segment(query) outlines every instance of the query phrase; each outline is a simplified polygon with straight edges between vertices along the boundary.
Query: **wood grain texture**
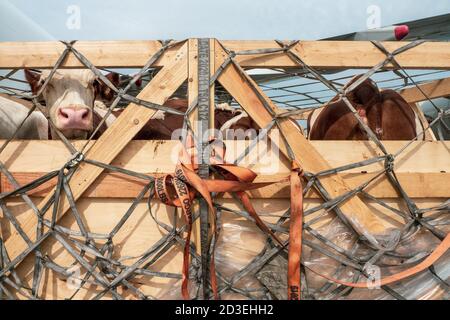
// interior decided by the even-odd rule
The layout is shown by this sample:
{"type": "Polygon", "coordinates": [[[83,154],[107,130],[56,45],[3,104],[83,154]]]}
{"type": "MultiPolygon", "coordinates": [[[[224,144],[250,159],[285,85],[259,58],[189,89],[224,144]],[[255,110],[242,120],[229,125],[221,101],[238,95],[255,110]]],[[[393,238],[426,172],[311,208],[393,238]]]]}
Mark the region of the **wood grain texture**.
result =
{"type": "MultiPolygon", "coordinates": [[[[402,172],[396,174],[399,180],[406,193],[412,198],[428,198],[433,197],[450,198],[450,172],[430,172],[426,173],[412,172],[402,172]]],[[[144,180],[119,173],[102,173],[99,177],[83,194],[83,198],[136,198],[143,188],[148,182],[144,180]]],[[[275,198],[290,199],[290,192],[289,183],[282,183],[280,182],[254,190],[247,191],[252,198],[270,199],[275,198]]],[[[369,186],[365,190],[374,197],[381,198],[399,198],[399,193],[386,177],[384,176],[378,178],[369,186]]],[[[356,188],[360,185],[373,178],[376,173],[368,173],[364,171],[359,173],[343,173],[337,174],[352,188],[356,188]]],[[[20,185],[24,185],[31,182],[45,174],[45,172],[12,172],[12,174],[20,185]]],[[[36,197],[45,197],[56,185],[57,177],[41,185],[26,194],[36,197]]],[[[286,174],[276,174],[274,175],[262,175],[258,176],[255,182],[280,181],[288,175],[286,174]]],[[[15,189],[5,176],[1,174],[0,179],[0,187],[2,192],[10,192],[15,189]]],[[[310,192],[306,193],[305,198],[320,198],[320,196],[313,188],[310,192]]],[[[230,194],[226,193],[218,196],[228,198],[232,197],[230,194]]],[[[144,197],[145,199],[150,195],[147,193],[144,197]]]]}
{"type": "MultiPolygon", "coordinates": [[[[294,49],[310,67],[321,68],[371,68],[386,57],[374,45],[367,41],[300,41],[294,49]]],[[[157,41],[78,41],[74,46],[95,65],[99,67],[140,67],[144,65],[152,54],[160,48],[161,44],[157,41]]],[[[52,41],[48,42],[0,42],[0,68],[51,68],[65,48],[60,42],[52,41]]],[[[411,49],[397,56],[398,62],[405,68],[450,69],[450,42],[428,42],[411,49]]],[[[237,59],[244,68],[266,68],[279,67],[286,68],[299,67],[285,53],[274,53],[273,54],[251,55],[238,56],[237,59]]],[[[228,49],[236,51],[271,48],[280,48],[274,40],[225,40],[220,42],[228,49]]],[[[382,43],[388,50],[392,51],[408,43],[404,41],[388,41],[382,43]]],[[[62,66],[69,68],[74,68],[82,66],[74,56],[70,56],[62,66]]],[[[160,67],[166,65],[170,60],[169,55],[159,61],[154,65],[160,67]]],[[[176,48],[170,52],[175,54],[176,48]]]]}
{"type": "MultiPolygon", "coordinates": [[[[243,76],[235,65],[229,65],[224,71],[218,79],[222,85],[236,100],[241,106],[258,125],[263,128],[272,121],[272,117],[266,109],[256,93],[251,89],[251,83],[267,103],[275,114],[281,112],[248,75],[243,76]]],[[[279,129],[283,132],[287,142],[292,150],[296,159],[305,170],[314,173],[332,168],[329,164],[317,151],[304,136],[294,121],[288,118],[283,118],[278,123],[279,129]]],[[[368,232],[372,234],[380,234],[386,231],[379,217],[373,215],[370,210],[358,196],[355,196],[342,203],[340,207],[346,216],[353,224],[356,230],[362,234],[368,232]]],[[[350,191],[351,189],[342,178],[336,175],[332,175],[321,178],[320,181],[331,197],[336,197],[350,191]]],[[[277,145],[285,156],[288,156],[288,150],[281,138],[277,135],[275,129],[268,133],[272,141],[277,145]]],[[[216,49],[216,65],[220,65],[226,57],[226,52],[216,49]]]]}
{"type": "MultiPolygon", "coordinates": [[[[82,54],[93,64],[97,67],[119,67],[138,68],[144,66],[153,54],[157,52],[161,47],[160,41],[139,41],[127,40],[125,41],[78,41],[74,44],[74,48],[82,54]]],[[[65,49],[65,45],[60,42],[54,41],[47,42],[0,42],[0,69],[5,68],[50,68],[54,66],[58,59],[65,49]]],[[[167,54],[155,62],[154,67],[162,67],[171,62],[180,46],[177,46],[168,50],[167,54]]],[[[84,68],[80,61],[70,52],[68,56],[61,66],[62,68],[84,68]]]]}
{"type": "MultiPolygon", "coordinates": [[[[87,152],[86,157],[95,160],[105,163],[109,163],[116,157],[135,135],[155,113],[156,111],[133,104],[130,104],[114,123],[102,135],[92,146],[87,152]]],[[[187,78],[187,44],[184,44],[179,50],[174,58],[172,63],[158,73],[152,81],[142,90],[138,96],[139,98],[160,104],[164,103],[170,96],[187,78]]],[[[82,163],[71,179],[70,184],[74,198],[78,199],[81,195],[95,180],[101,173],[104,169],[84,163],[82,163]]],[[[11,257],[15,258],[26,248],[18,233],[14,232],[12,236],[4,243],[11,257]]],[[[35,221],[33,221],[34,212],[30,209],[23,214],[30,218],[23,227],[24,232],[28,235],[30,239],[35,240],[36,234],[35,221]]],[[[59,204],[58,211],[58,220],[65,214],[69,207],[69,203],[63,195],[59,204]]],[[[47,197],[42,200],[38,207],[40,208],[52,197],[50,192],[47,197]]],[[[49,208],[45,217],[51,216],[52,208],[49,208]]]]}
{"type": "MultiPolygon", "coordinates": [[[[312,67],[317,68],[337,69],[342,68],[370,68],[383,60],[387,57],[369,41],[304,41],[302,40],[293,48],[306,64],[312,67]]],[[[396,56],[396,59],[402,67],[407,68],[421,69],[425,68],[430,69],[450,69],[450,44],[447,42],[427,42],[419,45],[396,56]]],[[[248,68],[263,67],[280,67],[284,68],[297,67],[299,66],[286,55],[282,53],[274,53],[272,54],[244,55],[236,57],[242,67],[248,68]]],[[[249,41],[243,40],[234,40],[226,41],[219,41],[229,50],[238,51],[271,48],[280,48],[279,44],[272,40],[249,41]]],[[[407,44],[407,41],[385,41],[381,43],[391,52],[407,44]]],[[[385,68],[392,68],[391,64],[385,68]]]]}
{"type": "Polygon", "coordinates": [[[412,103],[423,101],[427,100],[427,97],[431,99],[436,98],[448,96],[450,95],[450,78],[444,78],[442,79],[436,80],[425,83],[419,85],[420,89],[415,86],[398,91],[407,102],[412,103]]]}

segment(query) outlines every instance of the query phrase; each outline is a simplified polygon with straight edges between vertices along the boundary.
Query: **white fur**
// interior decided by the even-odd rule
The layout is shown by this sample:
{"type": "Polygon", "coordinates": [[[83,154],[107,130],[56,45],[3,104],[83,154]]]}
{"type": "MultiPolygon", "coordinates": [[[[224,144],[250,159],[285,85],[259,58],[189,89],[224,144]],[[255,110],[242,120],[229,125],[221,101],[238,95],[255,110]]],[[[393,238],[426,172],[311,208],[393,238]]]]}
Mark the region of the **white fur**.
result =
{"type": "MultiPolygon", "coordinates": [[[[20,103],[13,101],[4,97],[0,96],[0,139],[10,139],[16,131],[20,124],[27,115],[29,111],[29,109],[20,103]]],[[[48,122],[44,115],[40,112],[33,112],[27,119],[15,137],[17,139],[36,139],[43,140],[48,138],[48,122]]]]}
{"type": "MultiPolygon", "coordinates": [[[[94,82],[96,78],[95,74],[89,69],[61,69],[56,71],[42,93],[46,103],[46,112],[57,128],[61,129],[58,115],[59,109],[72,106],[76,108],[83,108],[93,110],[95,94],[94,86],[94,82]]],[[[39,81],[42,85],[50,74],[50,70],[43,70],[39,81]]],[[[67,129],[64,133],[67,137],[73,134],[67,129]]]]}

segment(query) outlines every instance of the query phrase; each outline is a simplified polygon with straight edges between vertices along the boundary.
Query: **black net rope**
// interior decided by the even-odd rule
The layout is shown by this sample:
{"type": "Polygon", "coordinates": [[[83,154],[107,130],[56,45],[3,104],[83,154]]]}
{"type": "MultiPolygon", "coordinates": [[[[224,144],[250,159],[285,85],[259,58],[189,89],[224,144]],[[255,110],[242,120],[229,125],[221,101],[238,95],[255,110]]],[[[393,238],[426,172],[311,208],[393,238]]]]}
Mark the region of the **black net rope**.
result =
{"type": "MultiPolygon", "coordinates": [[[[187,225],[176,225],[178,210],[173,210],[173,224],[169,225],[161,220],[151,207],[152,198],[148,196],[147,203],[150,216],[165,234],[139,256],[112,258],[115,251],[114,237],[124,226],[146,194],[153,194],[154,180],[152,176],[93,160],[85,156],[95,142],[91,143],[93,138],[106,119],[117,106],[129,103],[183,117],[183,127],[195,136],[189,117],[197,108],[197,100],[184,112],[143,100],[129,93],[135,83],[150,72],[153,64],[169,49],[178,45],[184,41],[165,41],[139,72],[129,79],[124,88],[118,88],[74,46],[75,42],[63,42],[65,49],[51,70],[43,85],[35,95],[28,95],[25,90],[18,90],[5,86],[0,87],[17,97],[25,98],[33,103],[33,107],[20,124],[17,133],[34,110],[45,113],[39,99],[52,78],[70,53],[74,56],[101,81],[116,93],[116,97],[108,108],[107,113],[83,145],[77,149],[57,128],[48,116],[49,124],[72,155],[62,168],[46,174],[32,182],[20,186],[5,164],[0,162],[0,170],[15,189],[0,195],[0,204],[4,218],[12,225],[27,245],[27,249],[11,260],[5,246],[5,240],[0,233],[0,299],[16,299],[12,289],[29,299],[41,299],[39,292],[46,268],[65,279],[75,277],[71,267],[80,266],[85,270],[84,275],[79,277],[80,285],[68,299],[74,299],[82,287],[96,285],[100,291],[92,298],[99,299],[107,295],[115,299],[124,299],[122,294],[124,287],[137,299],[157,299],[141,290],[133,280],[137,277],[181,280],[181,273],[153,271],[149,269],[174,246],[184,246],[185,242],[183,235],[187,225]],[[146,184],[117,223],[109,233],[90,233],[72,193],[70,179],[82,162],[102,168],[110,172],[117,172],[144,180],[146,184]],[[37,216],[36,241],[31,240],[23,230],[18,220],[8,207],[7,200],[19,196],[37,216]],[[41,243],[52,237],[75,259],[70,267],[61,266],[41,250],[41,243]],[[42,209],[38,209],[27,193],[55,177],[58,181],[52,196],[42,209]],[[70,213],[75,220],[79,230],[70,229],[58,224],[57,213],[61,197],[65,197],[70,206],[70,213]],[[31,288],[26,284],[15,268],[29,255],[35,255],[31,288]],[[44,214],[52,208],[51,219],[45,219],[44,214]],[[131,258],[135,261],[130,265],[123,263],[131,258]]],[[[290,49],[300,42],[296,41],[288,43],[277,41],[279,48],[248,50],[235,52],[224,49],[229,55],[210,79],[210,85],[215,84],[219,76],[232,63],[244,77],[249,77],[235,58],[241,55],[260,55],[278,53],[285,53],[298,65],[301,75],[321,83],[343,100],[369,138],[380,151],[381,155],[321,172],[305,172],[306,182],[303,193],[315,188],[325,201],[304,211],[304,217],[323,211],[319,216],[304,224],[304,232],[309,236],[303,241],[305,246],[336,262],[337,266],[333,275],[338,278],[352,269],[352,282],[368,276],[367,265],[398,267],[413,265],[427,256],[428,250],[413,255],[397,250],[404,242],[415,237],[421,231],[428,232],[441,241],[446,235],[441,227],[449,224],[448,215],[450,208],[449,199],[436,207],[421,209],[407,194],[395,174],[395,161],[409,145],[420,137],[421,133],[413,140],[407,142],[396,152],[390,153],[376,135],[364,122],[347,97],[348,93],[377,72],[383,72],[387,64],[392,64],[398,75],[402,76],[406,84],[412,84],[421,90],[419,83],[396,62],[395,56],[419,45],[424,41],[411,42],[391,53],[378,42],[373,42],[374,46],[386,55],[385,59],[362,75],[357,81],[348,86],[340,87],[304,62],[300,56],[290,49]],[[369,234],[358,234],[339,207],[341,203],[357,195],[369,199],[386,208],[403,219],[403,225],[382,242],[369,234]],[[330,197],[320,181],[322,177],[369,165],[382,162],[384,168],[353,190],[334,198],[330,197]],[[312,225],[325,214],[333,212],[355,238],[350,249],[338,245],[330,238],[314,229],[312,225]],[[402,198],[407,210],[398,209],[366,192],[367,188],[382,175],[386,176],[402,198]]],[[[217,271],[219,282],[219,294],[236,293],[249,299],[276,298],[265,286],[247,287],[241,282],[254,275],[277,257],[286,258],[289,231],[285,224],[290,215],[289,208],[275,222],[266,223],[269,228],[286,239],[283,247],[272,241],[269,235],[262,250],[244,267],[230,275],[217,271]]],[[[276,115],[255,86],[248,82],[273,119],[235,160],[238,165],[271,130],[278,129],[289,156],[294,161],[295,156],[285,138],[285,134],[279,124],[280,119],[307,111],[296,107],[276,115]]],[[[306,275],[309,265],[302,260],[302,297],[312,299],[328,299],[343,298],[351,294],[353,288],[327,283],[316,289],[311,289],[306,275]]],[[[191,298],[198,299],[202,296],[201,257],[196,252],[195,245],[191,243],[191,264],[190,277],[196,286],[191,298]]],[[[242,209],[236,210],[216,201],[218,228],[221,232],[221,214],[225,212],[253,221],[249,213],[242,209]]],[[[437,111],[437,116],[423,131],[430,130],[435,123],[442,123],[448,112],[440,109],[422,92],[437,111]]],[[[448,292],[448,282],[431,266],[428,271],[433,277],[438,285],[448,292]]],[[[394,299],[406,299],[394,286],[381,286],[382,290],[394,299]]],[[[287,93],[300,94],[319,103],[323,101],[310,96],[311,92],[296,92],[287,87],[281,89],[287,93]]],[[[18,70],[13,70],[0,78],[0,80],[22,81],[13,77],[18,70]]],[[[0,146],[0,154],[15,137],[14,135],[0,146]]],[[[194,224],[200,215],[197,211],[193,218],[194,224]]]]}

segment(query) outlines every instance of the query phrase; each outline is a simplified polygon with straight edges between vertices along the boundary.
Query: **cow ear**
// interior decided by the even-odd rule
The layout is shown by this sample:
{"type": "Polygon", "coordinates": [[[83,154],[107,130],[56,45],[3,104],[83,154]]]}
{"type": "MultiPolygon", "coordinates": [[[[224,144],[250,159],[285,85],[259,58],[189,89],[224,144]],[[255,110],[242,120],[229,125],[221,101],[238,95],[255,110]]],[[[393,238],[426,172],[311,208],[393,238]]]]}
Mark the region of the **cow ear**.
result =
{"type": "Polygon", "coordinates": [[[106,77],[107,78],[117,87],[118,86],[120,81],[119,74],[114,72],[111,72],[107,74],[106,77]]]}
{"type": "Polygon", "coordinates": [[[24,69],[25,77],[31,88],[33,95],[34,95],[39,91],[40,87],[40,77],[41,77],[39,73],[32,71],[26,68],[24,69]]]}
{"type": "MultiPolygon", "coordinates": [[[[99,97],[103,100],[107,102],[111,101],[114,97],[114,91],[106,85],[106,84],[99,80],[97,80],[95,84],[96,94],[99,97]]],[[[116,88],[118,87],[120,83],[120,79],[119,74],[115,73],[116,72],[111,72],[106,75],[106,77],[116,88]]]]}
{"type": "Polygon", "coordinates": [[[373,100],[379,93],[379,91],[378,87],[374,81],[369,78],[365,81],[363,82],[354,90],[355,96],[360,104],[366,104],[373,100]]]}

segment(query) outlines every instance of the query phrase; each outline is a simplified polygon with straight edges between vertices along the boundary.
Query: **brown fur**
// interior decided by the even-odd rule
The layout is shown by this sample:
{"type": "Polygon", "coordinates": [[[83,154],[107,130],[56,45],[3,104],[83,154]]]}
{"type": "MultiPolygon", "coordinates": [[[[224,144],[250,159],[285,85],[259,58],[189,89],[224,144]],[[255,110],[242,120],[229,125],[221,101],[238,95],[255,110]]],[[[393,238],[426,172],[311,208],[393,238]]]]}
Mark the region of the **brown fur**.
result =
{"type": "MultiPolygon", "coordinates": [[[[184,120],[182,116],[169,113],[166,112],[163,120],[159,119],[151,119],[146,124],[137,134],[134,139],[137,140],[171,140],[173,131],[177,129],[183,128],[183,122],[184,120]]],[[[234,115],[231,111],[218,109],[215,112],[215,128],[217,129],[221,128],[223,124],[234,116],[234,115]]],[[[188,101],[185,99],[170,99],[163,105],[182,112],[186,112],[188,105],[188,101]]],[[[256,125],[250,117],[245,117],[232,126],[231,129],[240,129],[244,130],[253,129],[257,129],[256,125]]],[[[94,128],[98,125],[101,119],[97,116],[94,116],[94,128]]],[[[107,129],[104,124],[96,136],[98,136],[107,129]]],[[[119,116],[122,111],[115,112],[115,116],[119,116]]]]}
{"type": "MultiPolygon", "coordinates": [[[[373,132],[382,140],[408,140],[413,139],[416,135],[416,129],[415,116],[414,112],[407,102],[396,92],[390,89],[380,92],[375,84],[371,80],[366,80],[357,87],[348,95],[348,99],[365,119],[363,119],[373,132]]],[[[368,140],[366,132],[359,125],[357,120],[348,108],[344,101],[338,100],[336,96],[322,111],[313,124],[311,124],[311,114],[308,119],[309,137],[312,140],[368,140]]]]}

